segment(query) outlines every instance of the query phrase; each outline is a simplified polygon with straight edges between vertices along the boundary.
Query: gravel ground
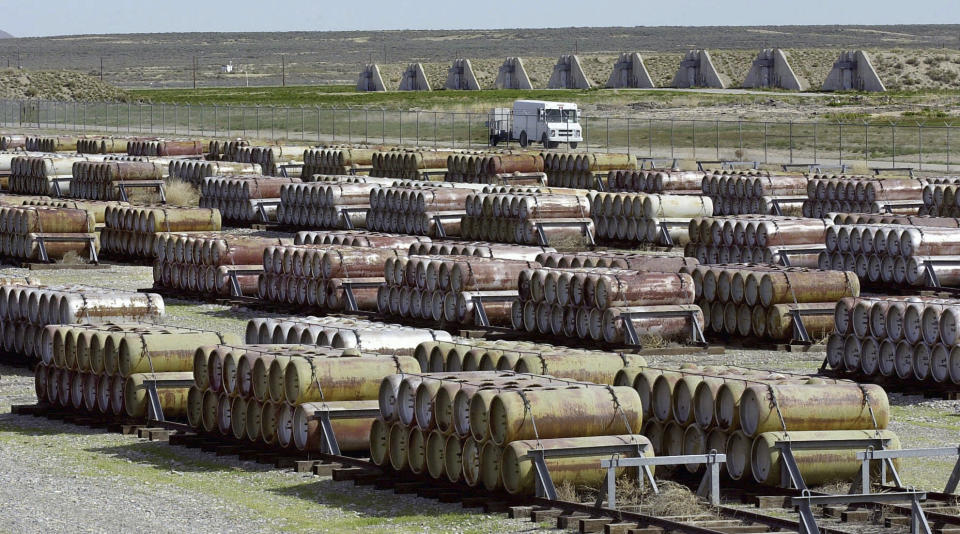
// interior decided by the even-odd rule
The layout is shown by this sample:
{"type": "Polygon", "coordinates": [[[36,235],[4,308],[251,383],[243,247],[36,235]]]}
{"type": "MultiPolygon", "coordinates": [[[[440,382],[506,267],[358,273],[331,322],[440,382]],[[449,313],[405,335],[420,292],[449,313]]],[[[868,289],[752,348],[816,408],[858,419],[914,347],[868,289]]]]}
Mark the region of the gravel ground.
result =
{"type": "Polygon", "coordinates": [[[330,477],[304,475],[189,449],[40,418],[10,414],[10,404],[35,403],[32,374],[22,369],[0,366],[0,532],[95,532],[145,530],[152,532],[340,532],[351,531],[392,532],[538,532],[542,526],[494,515],[465,512],[459,505],[395,494],[333,481],[330,477]]]}
{"type": "MultiPolygon", "coordinates": [[[[301,475],[197,451],[28,416],[12,416],[9,405],[35,403],[32,373],[0,365],[0,504],[0,532],[37,532],[130,530],[142,527],[156,532],[203,531],[233,532],[344,531],[533,532],[544,527],[493,515],[466,513],[458,506],[407,496],[400,496],[309,475],[301,475]]],[[[900,435],[904,447],[930,447],[956,444],[960,435],[960,401],[933,400],[891,393],[891,428],[900,435]]],[[[814,374],[825,357],[823,352],[790,353],[767,350],[730,350],[718,355],[649,356],[650,364],[696,361],[701,364],[735,365],[808,374],[814,374]]],[[[168,324],[243,333],[247,318],[270,315],[254,310],[166,298],[168,324]]],[[[150,267],[113,266],[105,270],[30,271],[4,267],[4,275],[29,275],[47,283],[75,282],[133,290],[152,286],[150,267]]],[[[900,470],[905,483],[929,490],[942,490],[955,459],[939,458],[905,461],[900,470]]]]}

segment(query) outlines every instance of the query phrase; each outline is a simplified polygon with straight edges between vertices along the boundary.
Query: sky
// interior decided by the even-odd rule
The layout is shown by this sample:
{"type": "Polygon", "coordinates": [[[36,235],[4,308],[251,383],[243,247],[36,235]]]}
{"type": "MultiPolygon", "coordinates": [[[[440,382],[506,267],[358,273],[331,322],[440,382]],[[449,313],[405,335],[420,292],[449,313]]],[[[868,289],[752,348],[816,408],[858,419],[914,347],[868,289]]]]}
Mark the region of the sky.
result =
{"type": "Polygon", "coordinates": [[[322,0],[263,1],[259,0],[163,0],[158,2],[143,0],[46,0],[42,2],[18,0],[0,0],[0,28],[18,37],[108,33],[302,31],[528,28],[583,26],[693,26],[716,25],[899,24],[960,24],[960,1],[954,0],[792,0],[674,0],[653,2],[641,0],[554,0],[548,2],[505,0],[483,0],[468,2],[445,0],[360,0],[333,2],[322,0]]]}

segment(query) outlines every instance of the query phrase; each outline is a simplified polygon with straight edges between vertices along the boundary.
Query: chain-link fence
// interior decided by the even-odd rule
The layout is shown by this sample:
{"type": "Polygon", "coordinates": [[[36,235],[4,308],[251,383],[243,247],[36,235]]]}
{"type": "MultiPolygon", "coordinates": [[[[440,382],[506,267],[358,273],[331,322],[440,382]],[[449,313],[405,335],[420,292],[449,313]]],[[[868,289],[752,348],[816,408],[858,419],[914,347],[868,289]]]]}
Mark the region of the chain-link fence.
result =
{"type": "MultiPolygon", "coordinates": [[[[245,137],[257,140],[296,143],[342,143],[401,144],[410,146],[479,149],[490,144],[486,113],[322,107],[238,106],[0,100],[0,126],[7,128],[40,129],[79,133],[157,136],[245,137]]],[[[957,140],[954,125],[925,122],[832,122],[681,119],[635,116],[590,116],[582,114],[579,118],[584,140],[575,150],[622,152],[657,160],[714,160],[758,162],[764,164],[817,164],[823,166],[891,167],[950,172],[957,161],[951,152],[957,140]]],[[[573,150],[567,145],[560,145],[559,150],[573,150]]]]}

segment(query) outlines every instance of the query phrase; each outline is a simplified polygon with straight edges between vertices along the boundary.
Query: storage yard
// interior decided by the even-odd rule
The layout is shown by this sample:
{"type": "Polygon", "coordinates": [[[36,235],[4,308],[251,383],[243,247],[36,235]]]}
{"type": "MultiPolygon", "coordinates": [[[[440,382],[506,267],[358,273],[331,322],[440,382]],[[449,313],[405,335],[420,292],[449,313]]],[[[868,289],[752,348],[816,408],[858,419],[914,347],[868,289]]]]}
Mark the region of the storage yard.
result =
{"type": "MultiPolygon", "coordinates": [[[[323,123],[320,109],[253,109],[159,107],[160,125],[154,132],[154,105],[0,101],[0,532],[129,530],[247,532],[536,532],[554,530],[618,534],[861,533],[956,534],[960,524],[960,176],[953,172],[949,121],[932,134],[886,125],[893,154],[871,153],[867,122],[853,133],[841,122],[833,138],[815,122],[786,126],[788,144],[768,147],[768,126],[745,147],[741,122],[715,123],[698,155],[696,119],[689,128],[691,154],[677,152],[673,121],[659,125],[658,149],[671,157],[654,157],[654,119],[647,123],[648,158],[636,150],[637,132],[626,115],[623,130],[601,115],[591,127],[578,99],[597,84],[598,63],[564,52],[548,74],[533,77],[565,102],[541,101],[519,56],[483,65],[482,84],[467,57],[454,58],[441,84],[416,61],[385,78],[372,57],[361,65],[354,94],[405,91],[516,91],[513,107],[493,107],[478,121],[465,112],[466,137],[459,141],[456,111],[447,136],[416,107],[412,121],[357,109],[323,123]],[[863,148],[855,163],[849,157],[851,134],[863,148]]],[[[838,90],[837,103],[884,91],[890,67],[844,35],[844,50],[830,50],[829,63],[797,77],[785,49],[763,46],[733,81],[725,55],[699,48],[678,55],[668,82],[660,61],[651,77],[639,51],[611,57],[607,90],[583,97],[596,109],[621,89],[741,89],[752,99],[765,89],[817,99],[838,90]]]]}

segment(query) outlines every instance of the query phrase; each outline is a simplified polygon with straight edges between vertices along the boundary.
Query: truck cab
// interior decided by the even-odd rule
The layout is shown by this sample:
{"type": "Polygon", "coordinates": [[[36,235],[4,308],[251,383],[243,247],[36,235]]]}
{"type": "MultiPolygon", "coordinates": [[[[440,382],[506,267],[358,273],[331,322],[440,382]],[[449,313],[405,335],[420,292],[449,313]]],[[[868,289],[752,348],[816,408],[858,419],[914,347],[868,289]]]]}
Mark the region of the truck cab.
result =
{"type": "Polygon", "coordinates": [[[573,103],[555,102],[532,100],[519,100],[514,102],[512,113],[512,124],[508,126],[503,119],[505,109],[501,108],[491,111],[491,118],[496,120],[489,121],[491,144],[496,145],[500,140],[517,140],[523,148],[539,141],[546,148],[555,148],[561,143],[568,143],[571,148],[575,148],[583,140],[577,105],[573,103]]]}

